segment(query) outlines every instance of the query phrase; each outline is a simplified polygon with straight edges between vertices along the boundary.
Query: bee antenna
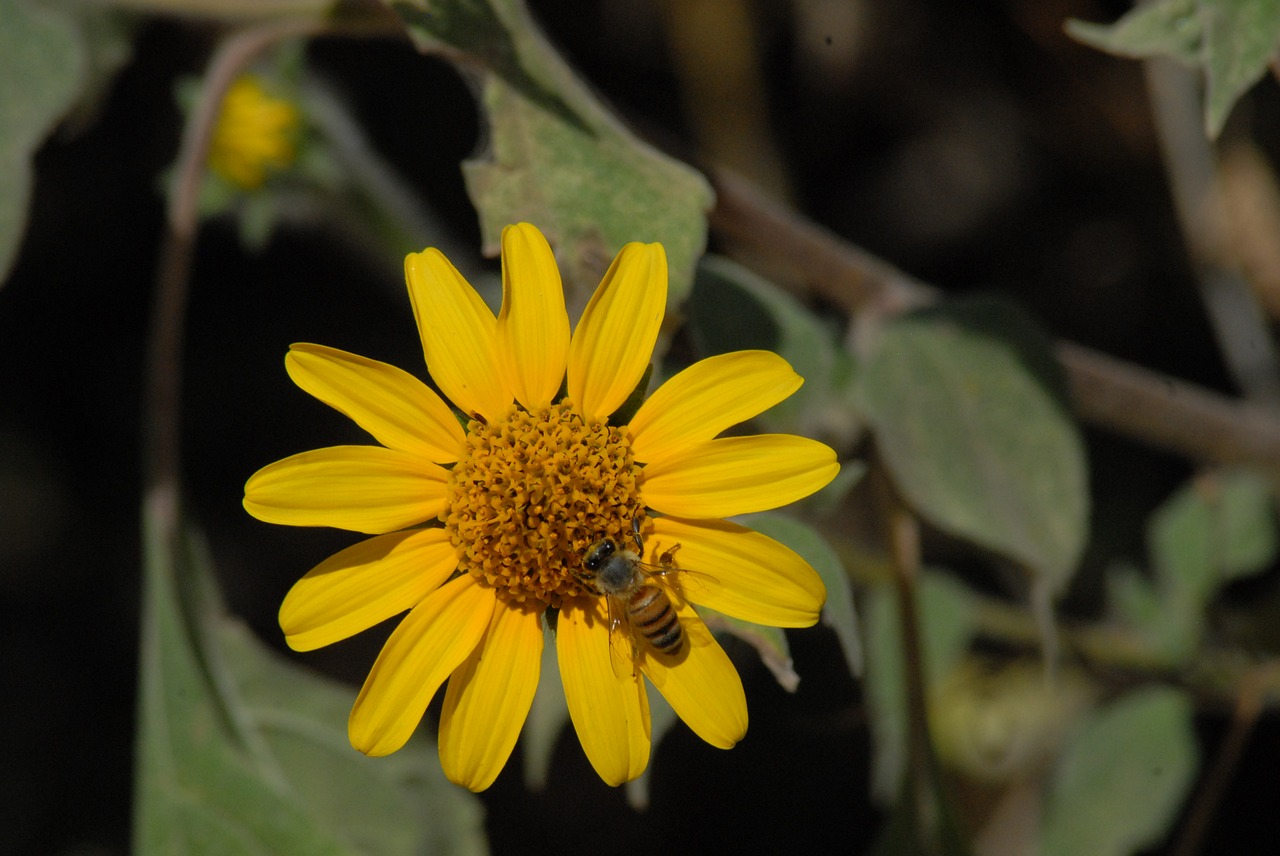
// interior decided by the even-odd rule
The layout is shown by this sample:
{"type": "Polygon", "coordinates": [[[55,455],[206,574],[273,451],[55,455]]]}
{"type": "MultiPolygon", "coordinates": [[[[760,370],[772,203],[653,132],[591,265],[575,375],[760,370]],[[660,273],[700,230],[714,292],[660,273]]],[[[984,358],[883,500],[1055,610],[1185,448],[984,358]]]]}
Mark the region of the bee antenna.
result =
{"type": "Polygon", "coordinates": [[[644,555],[644,544],[641,532],[641,525],[639,517],[635,517],[632,522],[633,538],[642,560],[644,555]]]}

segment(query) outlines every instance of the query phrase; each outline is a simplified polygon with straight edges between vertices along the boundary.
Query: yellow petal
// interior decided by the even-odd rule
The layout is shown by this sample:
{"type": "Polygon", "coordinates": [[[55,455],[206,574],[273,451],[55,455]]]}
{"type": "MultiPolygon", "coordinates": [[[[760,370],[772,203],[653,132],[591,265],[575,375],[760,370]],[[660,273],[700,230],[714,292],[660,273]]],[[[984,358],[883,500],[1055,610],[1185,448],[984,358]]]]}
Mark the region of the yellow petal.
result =
{"type": "Polygon", "coordinates": [[[523,610],[500,602],[496,606],[487,635],[450,678],[442,709],[438,741],[440,758],[446,776],[453,782],[477,792],[487,789],[502,770],[518,738],[531,705],[538,684],[544,635],[541,626],[541,611],[523,610]]]}
{"type": "Polygon", "coordinates": [[[558,662],[570,716],[585,753],[596,772],[611,787],[639,777],[647,765],[650,749],[650,722],[647,698],[639,672],[616,673],[611,663],[608,622],[597,598],[583,598],[565,603],[558,620],[556,641],[558,662]]]}
{"type": "Polygon", "coordinates": [[[338,446],[300,453],[262,468],[247,481],[243,505],[250,514],[264,522],[300,526],[328,526],[371,534],[380,534],[427,521],[438,516],[446,507],[448,473],[444,468],[406,452],[375,446],[338,446]]]}
{"type": "Polygon", "coordinates": [[[497,324],[497,342],[500,365],[507,386],[526,409],[531,411],[548,406],[564,381],[570,335],[560,274],[552,251],[542,233],[529,223],[506,226],[502,234],[503,301],[497,324]]]}
{"type": "Polygon", "coordinates": [[[339,350],[312,344],[294,344],[286,358],[287,371],[298,386],[346,415],[386,446],[408,452],[442,464],[457,461],[463,450],[465,439],[461,426],[448,405],[432,390],[412,375],[394,366],[339,350]]]}
{"type": "Polygon", "coordinates": [[[620,251],[590,301],[574,331],[570,348],[567,379],[568,396],[580,411],[593,418],[605,418],[620,406],[636,387],[649,363],[665,311],[668,284],[666,255],[660,244],[629,243],[620,251]]]}
{"type": "Polygon", "coordinates": [[[691,730],[709,744],[724,749],[733,747],[746,733],[748,721],[745,695],[738,673],[728,657],[689,604],[676,604],[687,640],[683,650],[674,660],[648,656],[642,658],[642,667],[675,711],[691,730]]]}
{"type": "Polygon", "coordinates": [[[779,507],[814,493],[832,480],[839,470],[834,451],[822,443],[793,435],[776,434],[714,439],[673,456],[649,463],[643,470],[642,493],[647,505],[665,514],[698,519],[727,517],[779,507]]]}
{"type": "Polygon", "coordinates": [[[457,553],[446,530],[434,528],[388,534],[366,540],[341,551],[315,567],[292,587],[280,608],[279,621],[290,647],[299,651],[312,650],[349,637],[415,606],[443,583],[458,565],[457,553]]]}
{"type": "Polygon", "coordinates": [[[685,451],[691,446],[710,440],[729,427],[756,416],[794,393],[804,381],[784,359],[768,351],[740,351],[712,357],[697,362],[665,382],[640,407],[628,426],[637,461],[650,462],[685,451]]]}
{"type": "Polygon", "coordinates": [[[656,552],[680,545],[674,556],[677,567],[695,572],[687,575],[675,575],[684,595],[692,602],[709,607],[727,615],[760,624],[781,627],[807,627],[817,622],[826,597],[826,590],[821,578],[806,561],[788,547],[762,534],[726,521],[687,521],[669,517],[653,519],[653,531],[647,542],[656,552]]]}
{"type": "Polygon", "coordinates": [[[497,322],[490,309],[447,259],[437,250],[430,248],[422,252],[408,255],[405,260],[406,278],[429,372],[445,395],[466,414],[480,414],[490,423],[505,416],[512,399],[510,391],[504,385],[498,365],[496,345],[497,322]]]}
{"type": "Polygon", "coordinates": [[[382,756],[400,749],[415,730],[429,702],[440,685],[473,651],[489,626],[496,602],[493,589],[480,585],[469,575],[463,575],[440,587],[411,611],[387,640],[361,690],[349,718],[349,737],[353,746],[367,755],[382,756]]]}

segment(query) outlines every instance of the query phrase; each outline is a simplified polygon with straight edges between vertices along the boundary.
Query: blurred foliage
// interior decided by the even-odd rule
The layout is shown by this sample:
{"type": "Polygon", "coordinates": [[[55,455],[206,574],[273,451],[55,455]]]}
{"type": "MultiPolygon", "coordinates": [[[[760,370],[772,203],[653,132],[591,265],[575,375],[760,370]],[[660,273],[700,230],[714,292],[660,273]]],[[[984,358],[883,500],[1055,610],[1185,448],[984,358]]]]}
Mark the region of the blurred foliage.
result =
{"type": "Polygon", "coordinates": [[[1259,573],[1275,563],[1280,536],[1269,483],[1255,474],[1242,471],[1228,471],[1205,476],[1182,489],[1158,510],[1147,526],[1147,540],[1152,569],[1150,577],[1127,565],[1116,565],[1109,580],[1111,604],[1117,620],[1139,632],[1154,654],[1171,665],[1186,666],[1199,648],[1207,629],[1206,613],[1221,588],[1231,581],[1259,573]]]}
{"type": "Polygon", "coordinates": [[[140,854],[262,853],[267,854],[481,854],[488,851],[482,833],[483,813],[474,796],[445,780],[429,740],[422,734],[387,763],[361,755],[349,746],[345,719],[353,698],[348,687],[308,672],[268,650],[222,610],[206,548],[195,535],[169,536],[165,523],[172,511],[152,505],[145,515],[145,596],[134,852],[140,854]]]}
{"type": "Polygon", "coordinates": [[[1069,413],[1057,368],[1040,330],[1012,306],[983,298],[905,315],[889,324],[874,342],[857,378],[860,401],[885,464],[907,501],[931,523],[1013,559],[1036,580],[1058,593],[1064,590],[1076,568],[1087,539],[1088,513],[1087,475],[1083,445],[1069,413]]]}
{"type": "Polygon", "coordinates": [[[1041,851],[1046,856],[1067,856],[1086,853],[1101,856],[1120,856],[1144,849],[1162,839],[1189,792],[1196,773],[1197,753],[1192,727],[1190,702],[1185,693],[1175,689],[1155,687],[1134,692],[1086,717],[1059,760],[1049,783],[1041,851]]]}
{"type": "MultiPolygon", "coordinates": [[[[874,749],[871,791],[881,803],[891,803],[900,795],[907,772],[908,745],[907,688],[908,674],[902,646],[903,630],[895,592],[890,585],[872,587],[866,598],[865,616],[867,651],[866,697],[874,749]]],[[[924,683],[927,690],[937,690],[950,673],[962,660],[976,632],[973,596],[963,584],[943,574],[930,571],[921,578],[918,591],[922,652],[925,668],[924,683]]]]}
{"type": "Polygon", "coordinates": [[[87,61],[86,52],[73,18],[54,8],[37,7],[22,0],[0,0],[0,55],[6,59],[0,63],[0,282],[12,268],[24,230],[32,181],[31,158],[43,140],[70,107],[84,83],[87,61]]]}
{"type": "Polygon", "coordinates": [[[860,426],[853,393],[853,358],[839,341],[833,326],[771,283],[730,260],[709,255],[700,262],[693,288],[686,306],[687,328],[701,355],[713,355],[745,348],[772,350],[785,358],[806,381],[799,391],[758,418],[759,423],[770,430],[796,433],[817,437],[837,448],[848,448],[857,438],[860,426]]]}
{"type": "Polygon", "coordinates": [[[1074,20],[1067,23],[1068,32],[1083,42],[1117,55],[1135,58],[1162,56],[1175,59],[1201,71],[1205,81],[1204,125],[1207,134],[1214,138],[1221,132],[1231,110],[1240,97],[1266,74],[1280,44],[1280,6],[1270,0],[1158,0],[1138,5],[1113,25],[1100,25],[1074,20]]]}
{"type": "Polygon", "coordinates": [[[671,279],[669,299],[678,305],[688,291],[695,264],[705,245],[705,210],[711,206],[711,192],[704,179],[692,169],[657,152],[630,133],[592,95],[540,32],[521,0],[430,2],[426,0],[400,0],[393,4],[419,48],[457,60],[461,50],[464,68],[483,68],[481,102],[490,120],[489,150],[463,164],[468,188],[480,216],[486,252],[496,256],[502,227],[512,222],[535,222],[557,247],[566,280],[566,299],[569,307],[582,307],[618,247],[631,240],[658,241],[666,248],[671,279]]]}

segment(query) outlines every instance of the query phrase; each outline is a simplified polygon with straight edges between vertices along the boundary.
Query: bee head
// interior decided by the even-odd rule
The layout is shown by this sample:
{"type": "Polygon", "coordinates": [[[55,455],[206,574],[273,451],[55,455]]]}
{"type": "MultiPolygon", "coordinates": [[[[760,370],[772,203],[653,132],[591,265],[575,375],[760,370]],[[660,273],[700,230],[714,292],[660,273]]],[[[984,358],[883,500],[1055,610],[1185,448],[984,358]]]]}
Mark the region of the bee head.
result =
{"type": "Polygon", "coordinates": [[[618,546],[612,539],[606,538],[595,542],[583,555],[582,564],[589,571],[594,573],[599,571],[604,564],[618,551],[618,546]]]}

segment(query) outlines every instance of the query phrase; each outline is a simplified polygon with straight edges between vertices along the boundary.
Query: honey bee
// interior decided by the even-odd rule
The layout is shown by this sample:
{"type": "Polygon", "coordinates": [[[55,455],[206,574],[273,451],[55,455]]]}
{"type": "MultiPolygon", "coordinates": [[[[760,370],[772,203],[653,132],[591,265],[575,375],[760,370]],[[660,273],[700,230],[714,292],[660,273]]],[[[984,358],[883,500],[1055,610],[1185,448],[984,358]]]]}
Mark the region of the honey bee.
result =
{"type": "Polygon", "coordinates": [[[676,573],[673,555],[679,544],[662,553],[657,566],[643,562],[644,544],[638,519],[633,522],[634,552],[610,538],[599,539],[582,555],[583,572],[579,577],[588,588],[605,597],[608,608],[615,672],[619,670],[619,660],[627,660],[619,635],[624,626],[629,633],[632,645],[631,660],[638,658],[642,647],[664,656],[677,656],[686,644],[685,634],[665,583],[656,579],[676,573]]]}

